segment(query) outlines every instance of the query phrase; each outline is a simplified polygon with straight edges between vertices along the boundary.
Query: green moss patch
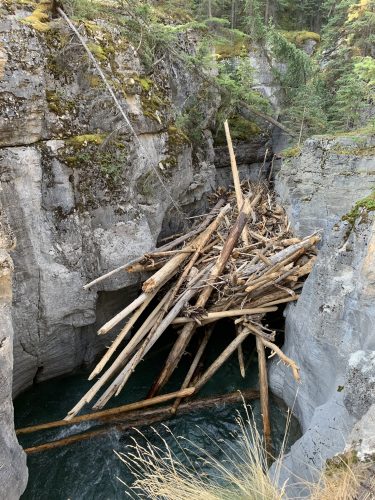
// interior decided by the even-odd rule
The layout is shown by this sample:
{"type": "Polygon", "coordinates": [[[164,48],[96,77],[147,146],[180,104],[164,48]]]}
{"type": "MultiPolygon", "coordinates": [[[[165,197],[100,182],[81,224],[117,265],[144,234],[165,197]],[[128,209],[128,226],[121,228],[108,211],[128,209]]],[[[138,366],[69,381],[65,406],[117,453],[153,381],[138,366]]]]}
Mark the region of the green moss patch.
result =
{"type": "Polygon", "coordinates": [[[50,29],[50,15],[52,8],[53,1],[49,0],[41,0],[34,10],[31,15],[21,20],[22,23],[27,25],[33,28],[38,31],[45,32],[50,29]]]}
{"type": "Polygon", "coordinates": [[[221,38],[215,42],[215,46],[216,56],[218,60],[234,58],[235,57],[244,57],[248,55],[250,48],[251,42],[251,38],[247,35],[238,30],[225,30],[225,32],[221,38]]]}
{"type": "Polygon", "coordinates": [[[285,159],[289,158],[293,158],[298,156],[300,155],[302,150],[300,146],[292,146],[281,151],[280,154],[281,158],[285,159]]]}
{"type": "MultiPolygon", "coordinates": [[[[228,121],[231,135],[233,141],[244,142],[249,141],[251,137],[257,135],[262,131],[256,123],[246,119],[239,115],[231,117],[228,121]]],[[[226,138],[224,129],[222,124],[215,134],[215,144],[220,145],[226,145],[226,138]]]]}
{"type": "Polygon", "coordinates": [[[320,43],[321,39],[320,35],[318,33],[307,31],[283,31],[282,34],[287,40],[295,45],[300,48],[303,46],[306,41],[312,40],[316,42],[316,43],[320,43]]]}
{"type": "Polygon", "coordinates": [[[93,144],[96,145],[101,145],[104,141],[106,137],[106,134],[87,134],[83,135],[76,136],[71,138],[66,141],[66,145],[75,149],[81,149],[93,144]]]}
{"type": "Polygon", "coordinates": [[[374,156],[375,154],[375,146],[363,146],[345,147],[340,145],[336,145],[330,149],[330,151],[336,154],[341,155],[354,156],[359,157],[374,156]]]}
{"type": "Polygon", "coordinates": [[[367,214],[370,212],[375,211],[375,189],[371,194],[364,198],[356,202],[354,206],[350,212],[342,217],[342,220],[349,222],[352,227],[354,226],[357,220],[365,214],[367,214]]]}
{"type": "Polygon", "coordinates": [[[88,42],[87,45],[89,49],[95,57],[98,60],[103,62],[108,60],[105,52],[102,46],[93,42],[88,42]]]}
{"type": "Polygon", "coordinates": [[[49,110],[56,114],[60,116],[73,112],[75,108],[75,102],[64,99],[62,95],[57,92],[50,90],[46,90],[46,97],[48,105],[49,110]]]}

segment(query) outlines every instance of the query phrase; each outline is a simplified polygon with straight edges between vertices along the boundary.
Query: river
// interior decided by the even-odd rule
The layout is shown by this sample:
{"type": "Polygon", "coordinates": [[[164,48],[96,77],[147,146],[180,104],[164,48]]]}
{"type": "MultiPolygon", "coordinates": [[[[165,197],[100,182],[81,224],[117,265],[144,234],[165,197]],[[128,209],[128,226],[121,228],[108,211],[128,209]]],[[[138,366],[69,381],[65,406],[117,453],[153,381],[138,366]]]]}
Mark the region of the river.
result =
{"type": "MultiPolygon", "coordinates": [[[[135,436],[140,439],[135,430],[121,432],[113,428],[107,434],[60,448],[28,456],[29,482],[22,500],[101,500],[127,498],[126,487],[117,478],[128,484],[132,483],[132,476],[113,451],[125,452],[135,436]]],[[[238,413],[244,414],[243,403],[235,405],[218,405],[212,408],[182,415],[163,423],[140,429],[151,443],[160,444],[159,432],[166,437],[171,447],[178,453],[174,440],[164,425],[168,426],[175,436],[184,436],[222,461],[228,446],[235,445],[239,438],[239,427],[235,420],[238,413]]],[[[17,428],[63,418],[92,384],[87,380],[88,370],[82,370],[68,376],[36,384],[15,399],[15,422],[17,428]]],[[[201,391],[200,396],[222,394],[240,389],[257,387],[257,361],[253,353],[253,343],[250,339],[245,345],[245,358],[249,363],[244,380],[239,373],[237,357],[235,353],[201,391]]],[[[144,398],[152,382],[160,370],[170,345],[159,343],[137,370],[120,396],[110,404],[115,406],[144,398]]],[[[72,427],[45,431],[32,435],[20,436],[21,444],[25,447],[68,436],[90,427],[91,423],[83,423],[72,427]]],[[[277,400],[271,398],[272,435],[274,448],[278,452],[284,435],[286,420],[286,407],[277,400]]],[[[177,389],[187,370],[190,356],[185,356],[171,383],[165,388],[165,392],[177,389]]],[[[206,363],[214,360],[227,343],[224,335],[215,336],[215,341],[211,343],[206,363]]],[[[289,446],[301,435],[296,419],[292,419],[288,440],[289,446]]],[[[258,400],[250,403],[257,424],[261,429],[261,419],[258,400]]]]}

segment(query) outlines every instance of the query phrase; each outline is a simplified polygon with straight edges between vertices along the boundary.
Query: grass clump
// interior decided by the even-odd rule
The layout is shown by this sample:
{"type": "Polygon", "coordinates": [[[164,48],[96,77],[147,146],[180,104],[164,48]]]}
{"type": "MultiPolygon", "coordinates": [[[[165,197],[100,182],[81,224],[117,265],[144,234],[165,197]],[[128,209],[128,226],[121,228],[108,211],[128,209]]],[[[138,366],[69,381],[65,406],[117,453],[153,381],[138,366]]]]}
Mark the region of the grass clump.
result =
{"type": "Polygon", "coordinates": [[[228,445],[229,449],[222,449],[212,437],[211,439],[224,453],[226,460],[219,461],[204,449],[189,440],[173,436],[174,442],[178,447],[177,454],[171,449],[164,438],[159,435],[162,443],[160,447],[148,443],[143,447],[135,440],[128,453],[116,453],[134,476],[135,481],[131,487],[132,492],[138,497],[143,497],[152,500],[229,500],[239,499],[283,500],[284,490],[277,487],[277,473],[273,479],[267,473],[267,455],[264,449],[263,441],[256,428],[253,418],[247,411],[245,419],[237,417],[240,434],[238,445],[234,446],[228,445]],[[185,457],[186,463],[180,460],[177,455],[185,457]],[[208,469],[212,470],[212,474],[204,473],[208,469]]]}
{"type": "Polygon", "coordinates": [[[371,473],[371,462],[360,462],[357,457],[355,451],[350,451],[334,457],[327,461],[325,469],[322,473],[317,484],[310,487],[310,500],[330,500],[334,499],[343,500],[372,500],[375,486],[375,479],[371,473]],[[361,490],[364,483],[366,486],[365,490],[361,490]]]}
{"type": "MultiPolygon", "coordinates": [[[[249,415],[249,410],[245,405],[246,417],[237,417],[238,431],[238,442],[234,445],[227,444],[224,449],[213,436],[210,440],[221,451],[222,459],[217,459],[203,448],[188,439],[174,436],[169,429],[165,427],[173,440],[175,451],[169,446],[166,438],[154,430],[161,443],[159,447],[150,443],[140,431],[138,440],[133,438],[133,445],[129,446],[127,453],[115,453],[125,464],[134,477],[134,482],[130,487],[130,498],[146,498],[152,500],[279,500],[293,500],[287,496],[286,484],[280,485],[280,475],[287,437],[286,430],[280,453],[271,476],[269,472],[268,461],[269,456],[265,450],[264,442],[256,427],[254,417],[249,415]],[[138,441],[147,442],[142,446],[138,441]]],[[[311,465],[311,471],[319,480],[314,483],[294,477],[297,486],[308,495],[302,496],[311,500],[372,500],[375,482],[372,472],[374,461],[359,462],[355,451],[350,451],[328,460],[324,470],[320,473],[311,465]],[[364,484],[370,493],[362,495],[364,484]]],[[[291,423],[288,417],[287,430],[291,423]]]]}
{"type": "Polygon", "coordinates": [[[373,190],[371,194],[364,198],[356,202],[354,206],[350,212],[342,217],[342,220],[349,222],[351,226],[354,226],[357,220],[365,214],[367,214],[370,212],[375,211],[375,190],[373,190]]]}

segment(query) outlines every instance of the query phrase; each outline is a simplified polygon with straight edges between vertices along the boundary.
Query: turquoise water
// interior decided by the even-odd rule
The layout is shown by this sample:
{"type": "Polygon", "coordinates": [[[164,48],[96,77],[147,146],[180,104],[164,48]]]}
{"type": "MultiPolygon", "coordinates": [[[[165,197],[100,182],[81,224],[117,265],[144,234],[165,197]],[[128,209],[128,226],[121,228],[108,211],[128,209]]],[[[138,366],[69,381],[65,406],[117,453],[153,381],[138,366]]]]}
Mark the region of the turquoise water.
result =
{"type": "MultiPolygon", "coordinates": [[[[22,498],[36,500],[79,500],[128,498],[125,486],[116,478],[120,478],[128,484],[132,483],[132,477],[124,464],[119,460],[113,450],[125,452],[135,436],[139,440],[139,434],[133,430],[120,431],[113,429],[106,434],[61,448],[28,456],[29,478],[28,486],[22,498]]],[[[238,439],[239,428],[235,421],[238,412],[244,414],[243,404],[229,405],[221,404],[212,408],[178,416],[168,421],[141,429],[150,442],[160,445],[159,432],[165,437],[173,449],[178,452],[173,439],[165,425],[177,436],[184,436],[219,459],[224,459],[224,450],[228,450],[228,445],[235,445],[238,439]]],[[[63,418],[92,384],[87,381],[88,372],[82,371],[66,377],[37,384],[15,399],[15,420],[17,428],[25,426],[63,418]]],[[[257,387],[257,364],[252,353],[254,344],[250,341],[245,346],[245,360],[250,360],[245,379],[240,376],[236,354],[220,369],[201,391],[200,396],[222,394],[236,390],[257,387]]],[[[161,367],[171,345],[158,345],[154,351],[138,368],[120,396],[111,402],[112,406],[143,399],[161,367]]],[[[20,437],[21,444],[26,447],[67,436],[89,428],[92,423],[84,423],[67,428],[61,428],[20,437]]],[[[286,408],[276,400],[271,400],[271,409],[273,444],[277,452],[285,432],[286,408]]],[[[216,336],[209,346],[209,354],[205,362],[207,366],[228,343],[223,331],[220,336],[216,336]]],[[[190,358],[186,355],[172,381],[163,391],[169,392],[178,388],[187,370],[190,358]]],[[[293,420],[288,434],[290,443],[294,442],[300,435],[297,421],[293,420]]],[[[261,428],[261,420],[258,401],[253,401],[251,405],[257,425],[261,428]]]]}

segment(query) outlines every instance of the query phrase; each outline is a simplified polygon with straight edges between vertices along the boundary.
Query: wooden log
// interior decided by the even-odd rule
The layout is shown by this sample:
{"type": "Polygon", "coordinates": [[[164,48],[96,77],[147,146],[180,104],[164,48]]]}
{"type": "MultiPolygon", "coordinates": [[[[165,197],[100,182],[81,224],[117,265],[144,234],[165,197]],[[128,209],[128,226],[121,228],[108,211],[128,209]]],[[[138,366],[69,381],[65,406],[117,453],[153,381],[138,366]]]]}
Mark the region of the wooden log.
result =
{"type": "MultiPolygon", "coordinates": [[[[186,260],[189,255],[188,253],[182,253],[176,255],[166,263],[163,267],[147,280],[143,284],[142,288],[145,293],[151,293],[162,286],[177,273],[179,266],[186,260]]],[[[185,247],[185,250],[191,250],[195,252],[197,249],[201,249],[207,242],[207,237],[208,231],[205,231],[197,236],[193,241],[189,243],[189,246],[185,247]]],[[[229,205],[224,212],[228,210],[229,205]]]]}
{"type": "MultiPolygon", "coordinates": [[[[199,290],[196,287],[192,286],[185,291],[185,292],[156,329],[151,331],[149,335],[145,340],[142,347],[137,351],[129,362],[123,369],[98,400],[94,406],[94,408],[102,408],[115,393],[118,394],[128,380],[131,374],[135,369],[137,365],[152,347],[171,323],[185,305],[199,290]]],[[[209,270],[209,266],[192,279],[190,283],[193,285],[199,281],[209,270]]]]}
{"type": "MultiPolygon", "coordinates": [[[[155,296],[157,292],[152,293],[154,294],[149,294],[145,301],[118,335],[114,341],[90,375],[88,380],[91,380],[101,372],[120,344],[134,325],[149,304],[155,296]]],[[[131,354],[137,345],[142,339],[147,332],[148,331],[141,327],[135,334],[126,348],[127,350],[127,355],[131,354]]],[[[166,294],[149,316],[151,322],[164,303],[168,298],[168,294],[166,294]]],[[[142,326],[147,325],[147,319],[142,326]]]]}
{"type": "Polygon", "coordinates": [[[157,248],[158,251],[163,251],[170,250],[183,243],[189,239],[201,233],[211,222],[216,216],[221,207],[225,204],[225,198],[220,198],[216,204],[210,212],[206,218],[197,228],[190,231],[177,238],[171,242],[166,244],[161,247],[157,248]]]}
{"type": "MultiPolygon", "coordinates": [[[[188,323],[183,328],[178,338],[169,355],[163,370],[154,384],[149,393],[149,397],[153,397],[169,379],[179,362],[197,326],[193,323],[188,323]]],[[[235,224],[231,231],[219,256],[210,274],[210,281],[213,282],[221,275],[230,256],[238,240],[247,221],[251,208],[249,201],[246,199],[243,207],[238,216],[235,224]]],[[[199,308],[205,306],[213,290],[213,285],[209,283],[201,292],[196,302],[195,306],[199,308]]]]}
{"type": "Polygon", "coordinates": [[[271,452],[271,430],[269,410],[269,402],[268,385],[267,370],[265,352],[263,343],[262,338],[257,335],[256,338],[256,345],[258,356],[259,381],[260,393],[260,402],[263,425],[264,439],[266,452],[269,453],[271,452]]]}
{"type": "Polygon", "coordinates": [[[244,329],[224,350],[220,355],[211,365],[202,376],[198,381],[195,386],[196,392],[198,392],[216,372],[233,353],[237,348],[245,339],[250,333],[249,329],[244,329]]]}
{"type": "MultiPolygon", "coordinates": [[[[237,165],[234,151],[230,132],[229,125],[227,119],[224,122],[224,127],[227,143],[230,159],[232,175],[235,191],[238,211],[240,212],[241,208],[243,205],[243,195],[241,187],[237,165]]],[[[245,246],[249,246],[249,236],[246,224],[242,233],[242,238],[245,246]]]]}
{"type": "Polygon", "coordinates": [[[66,438],[61,439],[45,443],[31,447],[25,448],[24,451],[27,455],[43,452],[73,444],[77,442],[82,442],[82,441],[91,439],[103,434],[108,433],[108,429],[99,429],[94,431],[73,435],[66,438]]]}
{"type": "MultiPolygon", "coordinates": [[[[182,390],[188,387],[196,370],[211,336],[213,331],[214,326],[210,326],[205,332],[202,340],[192,363],[189,368],[188,372],[185,378],[180,390],[182,390]]],[[[182,398],[178,397],[172,407],[171,412],[175,414],[179,406],[182,398]]]]}
{"type": "Polygon", "coordinates": [[[146,293],[142,293],[130,304],[109,321],[106,323],[99,329],[98,334],[101,335],[108,333],[112,328],[143,304],[147,297],[146,293]]]}
{"type": "MultiPolygon", "coordinates": [[[[243,204],[243,195],[241,187],[237,165],[230,132],[229,125],[227,119],[224,122],[224,127],[230,158],[231,168],[235,191],[237,203],[237,208],[239,212],[243,204]]],[[[241,375],[244,379],[245,375],[245,371],[242,346],[241,343],[238,347],[238,357],[241,375]]],[[[246,223],[241,236],[244,245],[249,247],[249,232],[246,223]]],[[[236,328],[236,334],[238,334],[238,330],[236,328]]]]}
{"type": "MultiPolygon", "coordinates": [[[[214,322],[220,319],[241,316],[246,315],[265,314],[269,312],[273,312],[277,311],[277,307],[258,307],[260,308],[237,309],[233,310],[213,312],[209,312],[204,316],[200,320],[200,324],[205,325],[214,322]]],[[[183,324],[188,323],[195,322],[194,318],[177,317],[171,324],[183,324]]]]}
{"type": "Polygon", "coordinates": [[[201,238],[199,243],[194,254],[191,258],[188,264],[179,278],[175,286],[170,300],[166,307],[168,310],[173,299],[177,294],[199,257],[202,251],[207,244],[212,235],[218,228],[222,220],[230,209],[229,203],[220,210],[218,215],[205,231],[201,234],[201,238]]]}
{"type": "MultiPolygon", "coordinates": [[[[246,374],[243,351],[242,344],[240,344],[237,349],[238,359],[240,371],[242,378],[245,378],[246,374]]],[[[237,338],[239,336],[241,332],[241,327],[240,329],[239,325],[236,325],[236,334],[237,338]]]]}
{"type": "MultiPolygon", "coordinates": [[[[24,451],[29,454],[45,451],[65,446],[106,434],[114,426],[120,431],[125,431],[132,428],[145,426],[171,418],[171,406],[165,406],[158,408],[148,408],[123,414],[112,415],[107,417],[102,417],[100,420],[106,427],[93,431],[78,434],[65,438],[25,449],[24,451]]],[[[241,392],[239,391],[219,396],[212,396],[191,401],[187,403],[182,403],[179,408],[179,414],[188,413],[201,410],[223,404],[233,404],[242,402],[243,400],[250,401],[259,398],[259,391],[253,389],[249,389],[241,392]]]]}
{"type": "MultiPolygon", "coordinates": [[[[103,386],[106,382],[107,383],[122,366],[126,360],[129,354],[130,348],[134,347],[131,343],[135,343],[136,341],[132,339],[122,352],[119,355],[113,363],[101,377],[97,381],[90,389],[72,409],[64,419],[69,420],[72,418],[88,403],[89,403],[103,386]]],[[[194,283],[200,279],[204,274],[205,272],[209,272],[210,266],[209,264],[205,269],[201,271],[193,281],[194,283]]],[[[198,292],[194,288],[193,292],[198,292]]],[[[139,331],[137,335],[140,335],[139,331]]],[[[183,303],[181,307],[183,307],[183,303]]],[[[145,333],[147,333],[147,329],[145,333]]],[[[139,342],[138,338],[137,342],[139,342]]]]}
{"type": "Polygon", "coordinates": [[[88,414],[77,416],[68,421],[65,419],[32,426],[21,428],[16,431],[16,435],[26,434],[58,427],[64,427],[84,422],[91,421],[101,420],[108,417],[121,414],[128,412],[145,408],[169,401],[178,397],[182,398],[190,396],[195,392],[195,388],[187,388],[185,389],[158,396],[151,399],[147,399],[133,403],[131,403],[114,408],[97,412],[93,412],[88,414]]]}
{"type": "MultiPolygon", "coordinates": [[[[268,307],[290,302],[298,300],[300,296],[299,294],[294,295],[296,296],[291,296],[274,300],[269,302],[267,302],[271,296],[271,295],[264,297],[258,301],[256,303],[265,307],[268,307]]],[[[284,292],[280,292],[281,295],[284,292]]],[[[274,297],[277,294],[273,294],[274,297]]]]}
{"type": "Polygon", "coordinates": [[[126,271],[127,267],[136,263],[139,262],[140,258],[136,258],[121,266],[97,278],[87,284],[83,286],[83,289],[87,290],[104,280],[122,271],[126,271]]]}
{"type": "MultiPolygon", "coordinates": [[[[300,250],[306,250],[312,247],[320,240],[320,236],[318,234],[314,234],[306,238],[299,243],[290,246],[284,249],[270,257],[270,261],[275,265],[287,260],[293,254],[300,250]]],[[[243,270],[243,274],[249,276],[256,272],[263,270],[267,267],[264,263],[260,263],[260,264],[249,266],[243,270]]],[[[267,272],[274,272],[275,269],[271,267],[272,268],[267,269],[267,272]]]]}
{"type": "MultiPolygon", "coordinates": [[[[200,233],[208,226],[213,218],[216,217],[217,211],[224,205],[225,201],[222,197],[216,204],[210,212],[205,220],[195,229],[187,233],[167,244],[157,249],[158,252],[162,251],[166,251],[171,249],[175,247],[200,233]]],[[[117,273],[122,271],[126,271],[129,267],[136,264],[142,260],[143,256],[137,258],[132,260],[125,264],[99,277],[87,284],[82,287],[86,290],[117,273]]]]}

